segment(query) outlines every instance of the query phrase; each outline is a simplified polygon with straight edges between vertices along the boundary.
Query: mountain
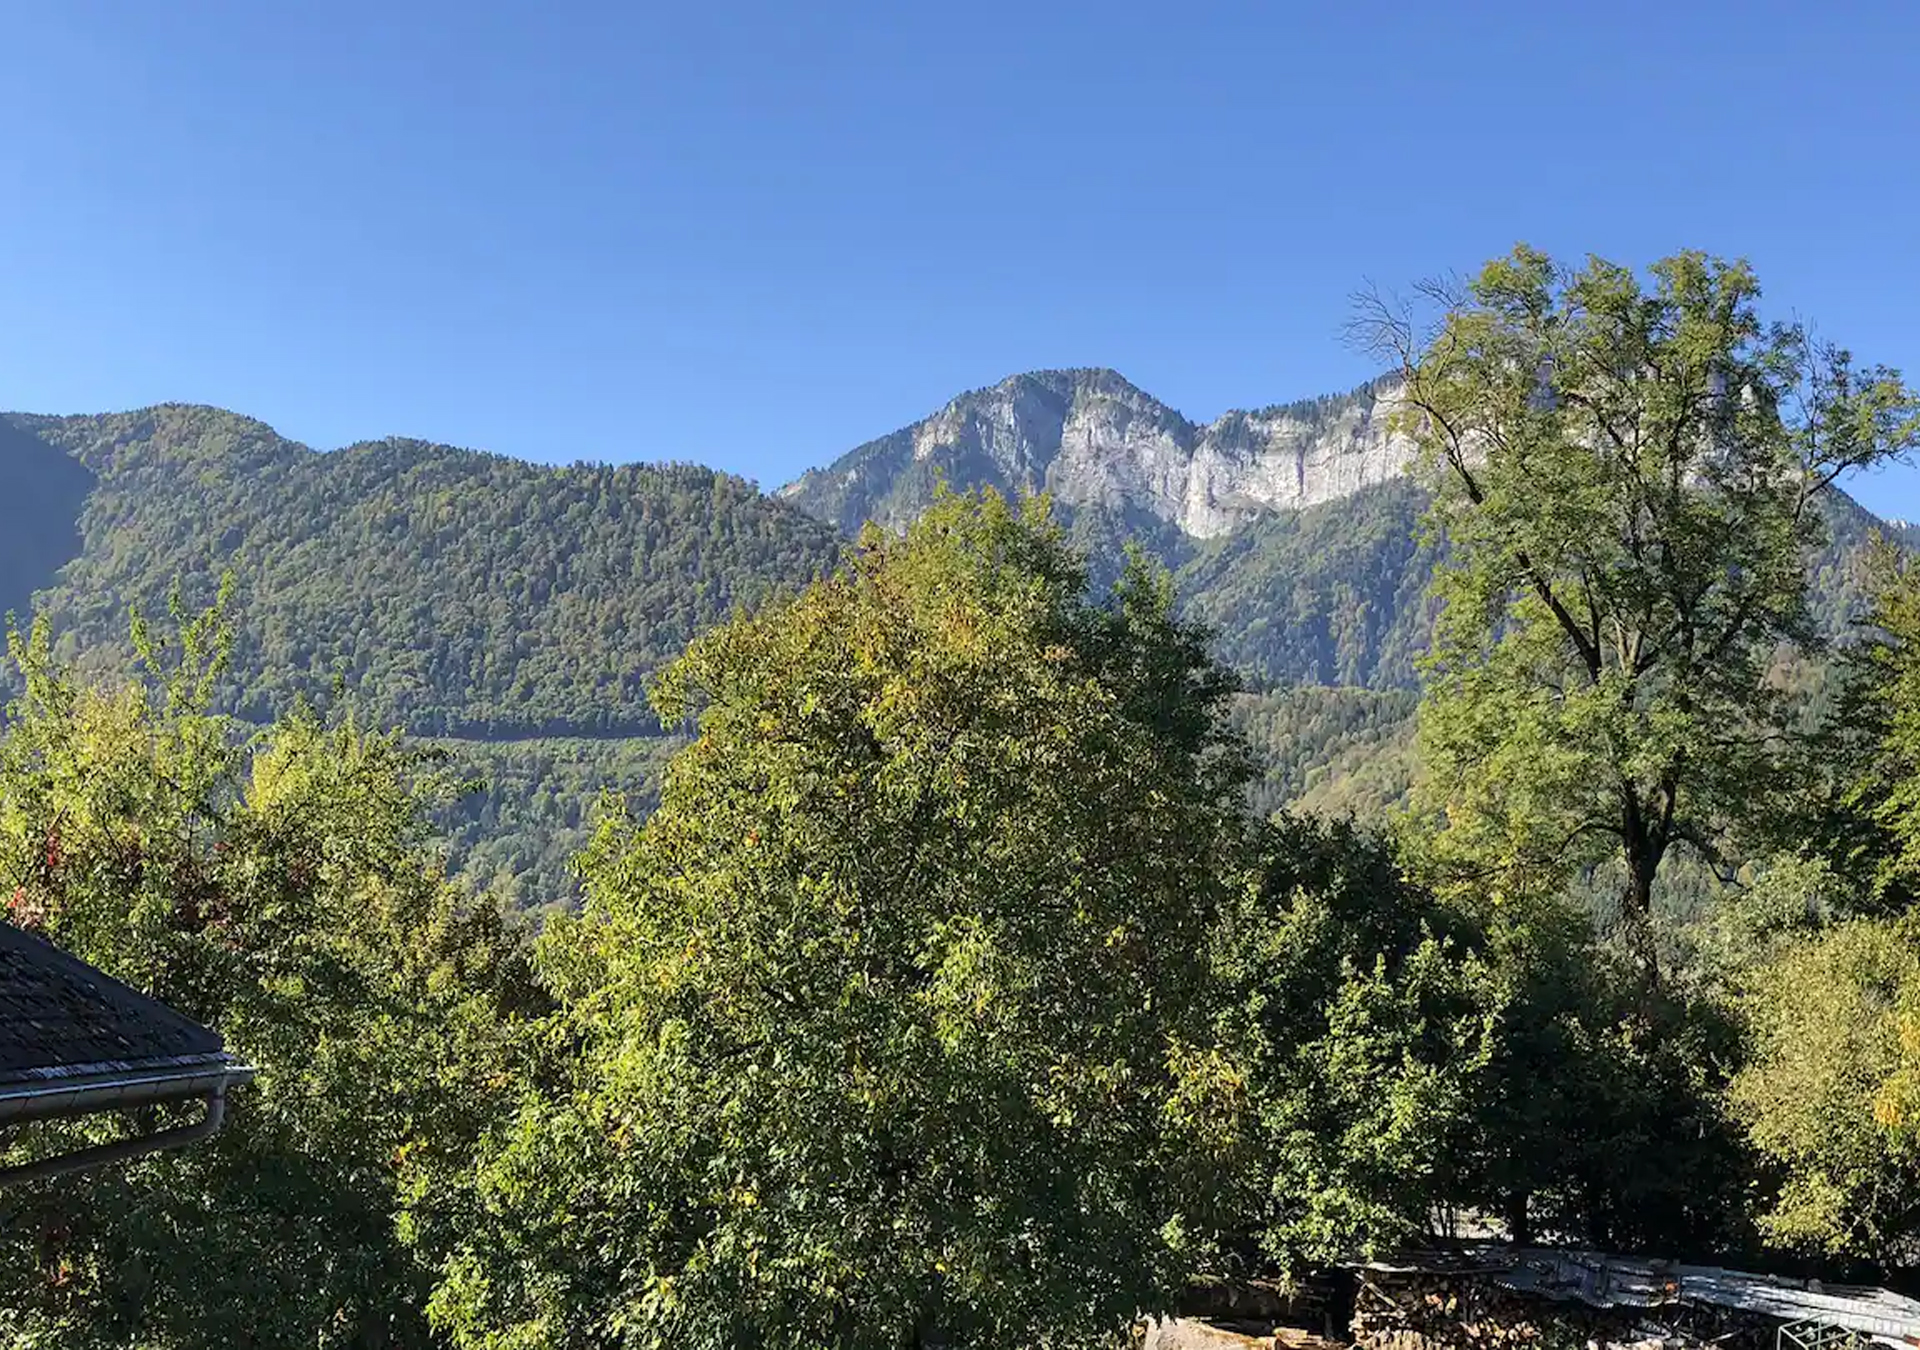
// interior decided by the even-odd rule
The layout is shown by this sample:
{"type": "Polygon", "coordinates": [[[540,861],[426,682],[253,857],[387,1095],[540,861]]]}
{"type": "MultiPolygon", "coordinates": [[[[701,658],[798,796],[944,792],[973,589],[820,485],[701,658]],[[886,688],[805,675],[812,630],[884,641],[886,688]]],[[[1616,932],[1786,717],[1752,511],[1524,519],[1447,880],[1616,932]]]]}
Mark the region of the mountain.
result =
{"type": "Polygon", "coordinates": [[[1173,569],[1189,611],[1217,629],[1222,656],[1258,683],[1408,685],[1425,625],[1420,597],[1433,561],[1413,541],[1422,501],[1405,477],[1412,444],[1387,430],[1392,385],[1380,379],[1345,393],[1192,422],[1109,369],[1072,369],[1022,373],[958,397],[934,415],[857,448],[780,489],[779,496],[852,535],[868,520],[899,529],[925,509],[939,486],[1049,493],[1070,533],[1089,551],[1097,581],[1117,571],[1128,545],[1139,545],[1173,569]]]}
{"type": "MultiPolygon", "coordinates": [[[[1409,474],[1413,446],[1386,428],[1395,390],[1384,378],[1341,394],[1193,423],[1108,369],[1024,373],[958,397],[934,415],[858,448],[782,488],[781,496],[850,533],[869,518],[898,529],[926,507],[937,485],[1051,492],[1068,527],[1090,549],[1097,575],[1116,570],[1125,544],[1142,545],[1173,569],[1183,609],[1214,630],[1216,652],[1251,685],[1232,713],[1263,767],[1255,803],[1371,816],[1403,799],[1412,776],[1411,734],[1419,658],[1435,616],[1425,593],[1443,549],[1421,538],[1426,495],[1409,474]]],[[[1830,636],[1841,636],[1864,607],[1861,555],[1875,531],[1920,548],[1920,529],[1876,517],[1837,491],[1821,500],[1829,542],[1809,564],[1815,618],[1830,636]]]]}
{"type": "Polygon", "coordinates": [[[205,604],[228,568],[236,579],[235,691],[227,710],[259,723],[304,699],[328,706],[340,681],[366,719],[441,742],[459,771],[481,782],[444,820],[454,866],[503,887],[529,909],[564,902],[574,891],[566,862],[584,841],[596,796],[617,789],[643,808],[653,795],[668,746],[645,704],[645,680],[698,632],[780,587],[799,586],[836,563],[844,544],[831,529],[730,475],[688,464],[546,467],[425,442],[385,439],[320,454],[251,419],[213,408],[173,405],[102,416],[0,418],[0,590],[23,612],[36,591],[64,655],[94,669],[126,668],[128,607],[159,615],[177,579],[190,605],[205,604]]]}
{"type": "Polygon", "coordinates": [[[173,405],[105,416],[13,418],[13,434],[64,451],[95,480],[77,516],[78,547],[39,600],[69,649],[108,656],[123,651],[128,605],[158,612],[177,577],[195,604],[208,599],[222,570],[233,569],[242,624],[234,660],[247,697],[234,711],[264,721],[302,697],[325,700],[342,677],[370,717],[423,735],[477,738],[653,734],[643,692],[647,676],[703,629],[777,586],[801,584],[832,566],[843,545],[829,529],[735,477],[688,464],[549,467],[408,439],[369,442],[322,454],[280,436],[263,423],[212,408],[173,405]]]}
{"type": "Polygon", "coordinates": [[[80,519],[94,482],[92,474],[73,458],[0,418],[0,555],[0,613],[28,616],[34,593],[48,584],[59,568],[82,551],[80,519]]]}
{"type": "Polygon", "coordinates": [[[1334,501],[1402,475],[1411,445],[1385,428],[1387,382],[1377,380],[1346,394],[1225,415],[1210,424],[1195,424],[1108,369],[1027,372],[960,396],[930,417],[865,444],[782,488],[779,496],[850,533],[868,519],[899,528],[925,508],[940,480],[957,487],[993,486],[1008,493],[1048,491],[1069,515],[1093,508],[1159,536],[1169,529],[1192,540],[1218,537],[1265,513],[1334,501]]]}
{"type": "MultiPolygon", "coordinates": [[[[1384,377],[1347,392],[1194,423],[1109,369],[1073,369],[1023,373],[957,397],[932,416],[865,444],[782,488],[779,495],[851,535],[868,519],[899,529],[925,509],[938,485],[1050,493],[1069,530],[1090,550],[1098,576],[1115,571],[1127,544],[1141,545],[1173,569],[1186,611],[1215,629],[1220,656],[1259,686],[1315,685],[1411,688],[1432,615],[1424,593],[1441,553],[1417,538],[1426,497],[1408,475],[1414,446],[1388,428],[1396,385],[1384,377]]],[[[1822,501],[1831,542],[1811,565],[1816,614],[1830,634],[1845,631],[1863,600],[1856,560],[1874,529],[1920,545],[1920,529],[1879,521],[1840,492],[1822,501]]]]}
{"type": "Polygon", "coordinates": [[[1302,510],[1265,512],[1229,534],[1203,541],[1176,574],[1177,592],[1188,615],[1212,627],[1219,656],[1258,686],[1313,685],[1412,688],[1416,682],[1414,659],[1425,643],[1432,615],[1424,593],[1439,555],[1417,537],[1426,496],[1403,476],[1302,510]]]}

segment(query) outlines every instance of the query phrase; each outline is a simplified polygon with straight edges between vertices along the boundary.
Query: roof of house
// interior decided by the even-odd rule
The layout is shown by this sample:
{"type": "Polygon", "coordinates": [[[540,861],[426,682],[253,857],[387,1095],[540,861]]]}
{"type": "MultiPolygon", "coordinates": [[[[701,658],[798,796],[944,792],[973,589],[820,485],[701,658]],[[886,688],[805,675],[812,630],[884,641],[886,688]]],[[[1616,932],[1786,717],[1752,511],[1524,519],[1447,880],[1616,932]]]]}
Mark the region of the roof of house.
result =
{"type": "Polygon", "coordinates": [[[224,1049],[221,1036],[20,929],[0,921],[0,1122],[201,1096],[247,1073],[224,1049]]]}

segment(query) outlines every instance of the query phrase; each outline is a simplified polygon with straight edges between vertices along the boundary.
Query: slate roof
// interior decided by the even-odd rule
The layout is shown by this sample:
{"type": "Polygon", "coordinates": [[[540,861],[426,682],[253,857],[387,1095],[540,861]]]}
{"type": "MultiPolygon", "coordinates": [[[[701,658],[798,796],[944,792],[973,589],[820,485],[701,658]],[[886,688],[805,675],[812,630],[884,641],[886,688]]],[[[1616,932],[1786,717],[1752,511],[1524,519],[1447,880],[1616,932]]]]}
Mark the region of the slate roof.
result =
{"type": "Polygon", "coordinates": [[[67,1082],[107,1074],[148,1073],[228,1062],[220,1036],[11,924],[0,922],[0,1092],[33,1083],[67,1082]]]}

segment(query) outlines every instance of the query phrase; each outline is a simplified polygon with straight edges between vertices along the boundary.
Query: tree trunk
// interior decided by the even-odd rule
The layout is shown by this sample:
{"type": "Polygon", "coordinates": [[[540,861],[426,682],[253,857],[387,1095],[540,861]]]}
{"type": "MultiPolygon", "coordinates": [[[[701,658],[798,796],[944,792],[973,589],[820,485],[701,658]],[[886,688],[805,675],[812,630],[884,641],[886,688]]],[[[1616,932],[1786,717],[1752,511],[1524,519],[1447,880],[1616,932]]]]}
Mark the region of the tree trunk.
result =
{"type": "Polygon", "coordinates": [[[1653,885],[1664,849],[1652,834],[1645,810],[1631,787],[1623,787],[1622,837],[1627,879],[1620,898],[1620,918],[1627,947],[1655,985],[1659,982],[1658,957],[1651,916],[1653,885]]]}
{"type": "Polygon", "coordinates": [[[1530,1195],[1526,1190],[1517,1188],[1508,1195],[1506,1219],[1510,1240],[1514,1245],[1530,1245],[1533,1239],[1529,1210],[1530,1195]]]}

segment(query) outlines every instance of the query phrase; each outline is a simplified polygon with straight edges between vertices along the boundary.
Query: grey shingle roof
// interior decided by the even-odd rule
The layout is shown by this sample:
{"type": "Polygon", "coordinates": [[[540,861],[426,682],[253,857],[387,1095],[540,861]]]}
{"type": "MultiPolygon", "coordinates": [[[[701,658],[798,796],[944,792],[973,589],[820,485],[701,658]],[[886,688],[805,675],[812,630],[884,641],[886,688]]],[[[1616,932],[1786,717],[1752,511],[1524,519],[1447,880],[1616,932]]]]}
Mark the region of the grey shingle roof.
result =
{"type": "Polygon", "coordinates": [[[182,1065],[221,1055],[223,1047],[220,1036],[10,924],[0,921],[0,1086],[108,1072],[182,1065]]]}

